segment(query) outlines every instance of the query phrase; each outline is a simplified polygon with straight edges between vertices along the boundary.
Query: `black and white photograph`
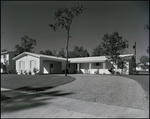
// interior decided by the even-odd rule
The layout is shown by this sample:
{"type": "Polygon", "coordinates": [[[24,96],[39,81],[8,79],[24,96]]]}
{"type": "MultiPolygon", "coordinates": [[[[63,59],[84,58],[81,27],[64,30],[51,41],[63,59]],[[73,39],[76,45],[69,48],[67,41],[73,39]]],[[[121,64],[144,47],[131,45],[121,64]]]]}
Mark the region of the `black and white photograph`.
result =
{"type": "Polygon", "coordinates": [[[144,1],[1,1],[1,118],[149,118],[149,0],[144,1]]]}

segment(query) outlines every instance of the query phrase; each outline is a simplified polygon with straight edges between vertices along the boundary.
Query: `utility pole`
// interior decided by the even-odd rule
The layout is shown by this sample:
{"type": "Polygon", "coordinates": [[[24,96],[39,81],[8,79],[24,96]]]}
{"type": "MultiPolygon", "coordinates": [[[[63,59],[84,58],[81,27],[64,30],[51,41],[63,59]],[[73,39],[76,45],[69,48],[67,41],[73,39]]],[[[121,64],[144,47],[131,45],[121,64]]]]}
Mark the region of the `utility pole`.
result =
{"type": "MultiPolygon", "coordinates": [[[[133,45],[134,52],[135,62],[135,66],[136,64],[136,41],[134,47],[133,45]]],[[[135,72],[136,70],[136,65],[135,67],[135,72]]]]}

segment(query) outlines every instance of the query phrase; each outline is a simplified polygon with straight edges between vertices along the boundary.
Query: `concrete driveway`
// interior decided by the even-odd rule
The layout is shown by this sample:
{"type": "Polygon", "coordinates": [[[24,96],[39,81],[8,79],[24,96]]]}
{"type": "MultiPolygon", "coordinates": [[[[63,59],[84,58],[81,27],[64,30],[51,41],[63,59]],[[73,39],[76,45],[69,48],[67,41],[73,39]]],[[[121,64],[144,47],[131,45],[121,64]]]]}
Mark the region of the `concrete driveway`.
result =
{"type": "Polygon", "coordinates": [[[144,90],[137,82],[133,80],[128,78],[115,76],[103,75],[98,75],[78,74],[74,74],[72,75],[68,75],[76,78],[76,79],[74,82],[57,87],[51,90],[61,90],[64,92],[68,93],[70,92],[74,92],[73,94],[64,96],[65,97],[76,99],[84,101],[97,102],[105,104],[112,105],[127,107],[132,108],[145,110],[149,109],[149,99],[146,98],[146,95],[144,90]]]}

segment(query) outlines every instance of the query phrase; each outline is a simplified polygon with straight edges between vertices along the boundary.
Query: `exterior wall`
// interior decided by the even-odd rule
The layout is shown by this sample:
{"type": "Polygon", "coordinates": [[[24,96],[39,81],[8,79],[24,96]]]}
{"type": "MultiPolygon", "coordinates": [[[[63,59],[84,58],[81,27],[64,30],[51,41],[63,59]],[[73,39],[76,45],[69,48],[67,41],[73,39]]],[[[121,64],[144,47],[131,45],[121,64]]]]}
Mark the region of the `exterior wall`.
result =
{"type": "Polygon", "coordinates": [[[61,73],[62,71],[62,67],[61,62],[53,62],[53,73],[61,73]]]}
{"type": "Polygon", "coordinates": [[[65,70],[66,64],[66,62],[64,60],[62,63],[62,70],[65,70]]]}
{"type": "Polygon", "coordinates": [[[68,65],[68,69],[69,73],[75,73],[76,69],[76,65],[75,67],[76,64],[74,63],[70,63],[70,68],[68,65]]]}
{"type": "Polygon", "coordinates": [[[15,61],[11,59],[17,55],[19,54],[15,52],[11,52],[9,55],[9,71],[11,72],[16,70],[16,68],[15,61]]]}
{"type": "Polygon", "coordinates": [[[43,73],[46,74],[50,73],[50,62],[43,62],[43,73]]]}
{"type": "Polygon", "coordinates": [[[39,62],[40,62],[39,58],[27,55],[23,57],[18,59],[17,61],[16,59],[16,66],[17,74],[21,74],[21,69],[23,74],[24,74],[25,69],[28,73],[30,70],[32,74],[34,74],[33,69],[33,67],[31,67],[31,60],[33,60],[35,64],[35,68],[39,69],[40,67],[39,62]],[[22,61],[23,62],[22,66],[20,66],[20,62],[22,61]]]}
{"type": "Polygon", "coordinates": [[[44,74],[55,73],[62,73],[62,63],[60,62],[54,62],[48,61],[50,62],[43,62],[43,72],[44,74]],[[51,67],[51,63],[53,66],[54,67],[51,67]]]}

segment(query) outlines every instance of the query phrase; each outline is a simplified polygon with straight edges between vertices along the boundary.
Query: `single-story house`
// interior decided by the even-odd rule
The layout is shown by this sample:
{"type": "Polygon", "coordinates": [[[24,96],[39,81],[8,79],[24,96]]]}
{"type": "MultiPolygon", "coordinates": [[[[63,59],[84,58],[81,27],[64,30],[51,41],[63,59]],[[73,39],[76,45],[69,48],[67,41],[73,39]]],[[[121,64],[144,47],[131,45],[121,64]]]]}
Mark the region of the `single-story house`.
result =
{"type": "MultiPolygon", "coordinates": [[[[132,54],[128,54],[124,55],[120,55],[120,56],[123,60],[125,64],[125,68],[123,69],[122,69],[117,66],[112,65],[112,62],[111,62],[104,56],[91,57],[73,58],[69,58],[68,61],[69,63],[68,68],[68,72],[71,73],[80,73],[87,74],[85,73],[92,74],[96,74],[94,73],[103,74],[111,74],[110,68],[111,69],[115,67],[116,67],[118,73],[128,74],[132,74],[133,70],[133,62],[132,58],[135,56],[132,54]]],[[[24,52],[13,58],[16,62],[16,68],[17,74],[23,74],[26,72],[31,72],[31,74],[34,74],[34,68],[37,68],[39,73],[40,74],[44,74],[59,73],[63,73],[65,70],[66,62],[66,58],[64,58],[52,56],[38,54],[34,53],[24,52]]]]}

